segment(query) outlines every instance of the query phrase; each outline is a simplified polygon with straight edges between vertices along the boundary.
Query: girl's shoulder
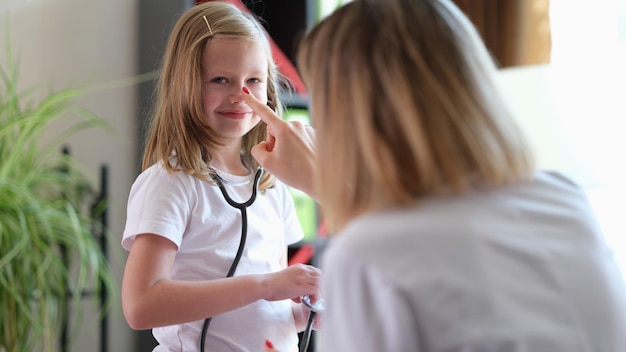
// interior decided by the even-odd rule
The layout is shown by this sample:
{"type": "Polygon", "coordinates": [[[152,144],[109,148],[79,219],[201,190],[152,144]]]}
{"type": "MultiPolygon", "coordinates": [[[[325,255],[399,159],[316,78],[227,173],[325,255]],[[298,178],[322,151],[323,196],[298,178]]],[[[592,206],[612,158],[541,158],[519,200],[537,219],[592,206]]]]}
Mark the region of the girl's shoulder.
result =
{"type": "MultiPolygon", "coordinates": [[[[135,182],[135,184],[147,183],[169,185],[178,184],[187,187],[193,187],[199,180],[194,176],[181,171],[167,169],[163,162],[158,162],[150,166],[140,173],[135,182]]],[[[175,162],[170,159],[170,163],[175,162]]]]}

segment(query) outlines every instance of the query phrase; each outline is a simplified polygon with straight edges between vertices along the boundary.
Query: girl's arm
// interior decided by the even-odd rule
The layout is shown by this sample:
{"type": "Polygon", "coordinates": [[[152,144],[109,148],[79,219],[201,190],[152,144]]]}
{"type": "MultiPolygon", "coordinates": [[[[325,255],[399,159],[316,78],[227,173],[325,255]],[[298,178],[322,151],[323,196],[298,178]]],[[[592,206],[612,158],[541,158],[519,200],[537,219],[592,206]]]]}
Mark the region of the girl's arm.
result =
{"type": "Polygon", "coordinates": [[[144,329],[199,320],[236,309],[261,299],[273,301],[298,297],[307,294],[318,295],[321,273],[317,268],[305,265],[295,265],[276,273],[257,275],[248,275],[214,280],[194,281],[172,280],[171,271],[177,251],[176,245],[167,239],[153,234],[143,234],[136,237],[127,260],[122,285],[122,303],[124,314],[129,325],[134,329],[144,329]]]}

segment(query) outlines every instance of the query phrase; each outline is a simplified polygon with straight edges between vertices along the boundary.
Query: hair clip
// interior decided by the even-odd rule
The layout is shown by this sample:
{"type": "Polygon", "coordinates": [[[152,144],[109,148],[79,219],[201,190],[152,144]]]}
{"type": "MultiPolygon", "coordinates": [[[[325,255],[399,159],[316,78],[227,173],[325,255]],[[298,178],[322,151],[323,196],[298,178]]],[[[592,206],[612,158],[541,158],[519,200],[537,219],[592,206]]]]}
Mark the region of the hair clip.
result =
{"type": "Polygon", "coordinates": [[[203,16],[204,19],[206,23],[210,33],[210,36],[213,36],[213,32],[208,20],[206,16],[203,16]]]}

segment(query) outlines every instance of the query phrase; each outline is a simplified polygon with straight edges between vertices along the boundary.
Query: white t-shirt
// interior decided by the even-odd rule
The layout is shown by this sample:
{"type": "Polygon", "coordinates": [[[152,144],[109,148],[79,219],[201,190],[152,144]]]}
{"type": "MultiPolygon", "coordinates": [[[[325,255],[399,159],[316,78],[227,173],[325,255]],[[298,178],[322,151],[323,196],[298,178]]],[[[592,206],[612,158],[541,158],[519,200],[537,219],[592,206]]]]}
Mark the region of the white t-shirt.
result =
{"type": "Polygon", "coordinates": [[[584,193],[572,183],[558,174],[538,173],[532,184],[522,184],[497,190],[478,191],[459,197],[423,200],[413,208],[375,213],[354,220],[329,243],[322,256],[323,283],[322,288],[326,309],[318,340],[320,352],[438,351],[447,352],[626,352],[626,290],[623,278],[602,235],[584,193]]]}
{"type": "MultiPolygon", "coordinates": [[[[130,191],[127,210],[127,220],[122,241],[123,248],[130,250],[136,235],[144,233],[153,233],[169,239],[179,247],[172,271],[172,279],[192,281],[222,278],[226,276],[237,252],[241,237],[242,218],[240,210],[227,204],[218,187],[181,172],[170,174],[159,163],[146,170],[137,178],[130,191]]],[[[284,184],[278,183],[264,193],[258,192],[256,200],[247,210],[247,238],[244,251],[234,275],[269,273],[281,270],[280,258],[284,254],[285,246],[296,242],[303,238],[303,232],[296,215],[292,198],[284,184]]],[[[213,317],[206,335],[206,351],[216,352],[227,351],[253,351],[262,350],[265,340],[270,339],[282,352],[297,351],[298,338],[289,300],[273,302],[262,300],[233,311],[213,317]]],[[[189,323],[152,329],[159,344],[155,351],[198,351],[203,320],[189,323]]],[[[232,200],[246,202],[252,193],[252,181],[253,175],[241,177],[218,172],[220,176],[230,182],[224,184],[232,200]]]]}

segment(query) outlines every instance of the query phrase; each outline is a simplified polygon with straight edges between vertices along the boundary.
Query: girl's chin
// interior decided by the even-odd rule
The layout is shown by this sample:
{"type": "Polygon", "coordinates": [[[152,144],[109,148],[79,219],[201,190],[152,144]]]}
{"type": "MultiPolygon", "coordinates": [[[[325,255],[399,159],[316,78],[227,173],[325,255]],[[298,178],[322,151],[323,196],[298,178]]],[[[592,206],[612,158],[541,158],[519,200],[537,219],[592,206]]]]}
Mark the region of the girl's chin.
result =
{"type": "Polygon", "coordinates": [[[221,135],[224,139],[229,140],[238,140],[242,138],[250,131],[252,130],[250,129],[244,131],[230,132],[222,133],[221,135]]]}

